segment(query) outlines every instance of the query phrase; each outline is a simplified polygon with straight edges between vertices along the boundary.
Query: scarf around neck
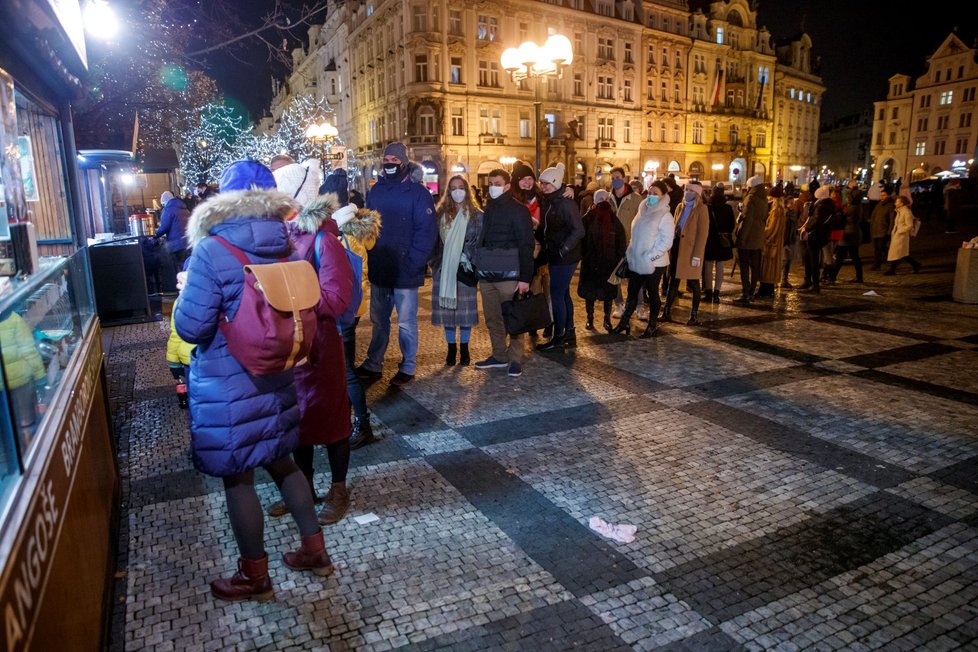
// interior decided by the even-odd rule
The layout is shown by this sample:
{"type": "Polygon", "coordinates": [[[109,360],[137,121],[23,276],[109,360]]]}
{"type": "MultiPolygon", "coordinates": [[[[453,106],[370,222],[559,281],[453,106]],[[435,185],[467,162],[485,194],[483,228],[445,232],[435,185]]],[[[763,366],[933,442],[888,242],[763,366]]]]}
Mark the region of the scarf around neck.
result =
{"type": "Polygon", "coordinates": [[[444,243],[441,264],[439,295],[439,307],[453,310],[457,308],[457,270],[463,255],[462,251],[469,218],[464,209],[460,208],[455,218],[450,225],[441,229],[442,238],[444,243]]]}

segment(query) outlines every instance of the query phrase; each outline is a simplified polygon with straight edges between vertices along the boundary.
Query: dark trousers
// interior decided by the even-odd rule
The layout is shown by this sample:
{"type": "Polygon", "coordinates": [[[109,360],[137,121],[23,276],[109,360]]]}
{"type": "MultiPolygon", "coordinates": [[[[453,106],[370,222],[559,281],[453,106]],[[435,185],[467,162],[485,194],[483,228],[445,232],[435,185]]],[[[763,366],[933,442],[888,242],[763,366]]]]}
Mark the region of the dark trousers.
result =
{"type": "Polygon", "coordinates": [[[884,237],[873,238],[874,254],[874,262],[873,269],[880,269],[884,261],[885,263],[888,247],[888,238],[884,236],[884,237]]]}
{"type": "Polygon", "coordinates": [[[820,279],[821,255],[824,245],[818,242],[806,241],[804,257],[805,273],[805,283],[815,289],[819,288],[820,279]]]}
{"type": "Polygon", "coordinates": [[[362,419],[366,419],[368,414],[364,386],[355,372],[356,364],[356,328],[360,317],[356,317],[353,324],[342,328],[341,333],[345,358],[348,396],[356,417],[362,419]]]}
{"type": "Polygon", "coordinates": [[[661,281],[667,267],[656,267],[654,272],[648,275],[630,274],[628,278],[628,287],[627,298],[623,320],[631,317],[637,307],[640,296],[644,293],[649,306],[649,319],[650,323],[657,319],[661,306],[661,296],[658,291],[661,281]]]}
{"type": "Polygon", "coordinates": [[[740,267],[740,273],[742,288],[742,296],[750,298],[752,296],[759,282],[761,261],[761,250],[749,249],[738,249],[738,259],[740,267]]]}
{"type": "Polygon", "coordinates": [[[890,261],[890,265],[889,272],[895,272],[899,263],[904,262],[910,264],[913,268],[915,272],[920,268],[921,264],[910,256],[908,255],[894,261],[890,261]]]}
{"type": "Polygon", "coordinates": [[[559,265],[550,264],[550,294],[552,302],[555,334],[563,334],[569,329],[574,328],[574,316],[573,303],[570,293],[570,285],[577,266],[576,262],[571,264],[559,265]]]}
{"type": "Polygon", "coordinates": [[[856,281],[863,281],[863,271],[861,259],[859,253],[859,245],[851,246],[842,245],[836,249],[835,264],[832,273],[832,280],[836,279],[841,268],[847,257],[851,257],[856,274],[856,281]]]}
{"type": "MultiPolygon", "coordinates": [[[[700,304],[701,298],[701,288],[699,279],[690,279],[686,281],[686,288],[691,291],[693,295],[692,302],[691,313],[696,313],[700,304]]],[[[673,278],[669,285],[668,297],[666,303],[666,311],[670,312],[678,294],[680,279],[673,278]]]]}
{"type": "MultiPolygon", "coordinates": [[[[586,299],[585,301],[588,320],[593,321],[596,299],[586,299]]],[[[603,302],[604,318],[610,318],[612,311],[612,300],[607,300],[603,302]]]]}

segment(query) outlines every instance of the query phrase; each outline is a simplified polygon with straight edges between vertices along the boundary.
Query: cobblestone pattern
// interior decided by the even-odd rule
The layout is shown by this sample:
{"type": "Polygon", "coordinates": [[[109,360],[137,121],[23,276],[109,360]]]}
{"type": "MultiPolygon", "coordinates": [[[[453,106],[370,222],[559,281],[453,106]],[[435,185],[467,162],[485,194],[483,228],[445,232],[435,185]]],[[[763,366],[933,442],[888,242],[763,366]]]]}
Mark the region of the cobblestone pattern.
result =
{"type": "MultiPolygon", "coordinates": [[[[747,307],[730,305],[735,288],[728,282],[723,304],[702,306],[702,329],[666,323],[659,338],[644,340],[579,331],[576,351],[528,355],[523,377],[444,365],[444,337],[422,315],[417,378],[399,390],[388,385],[399,358],[394,330],[383,378],[368,389],[372,423],[383,441],[353,452],[351,515],[325,532],[337,571],[323,580],[284,568],[280,554],[298,544],[291,518],[266,519],[266,542],[277,597],[273,603],[217,603],[206,582],[233,571],[236,555],[219,480],[196,474],[188,455],[187,412],[178,409],[163,358],[167,322],[107,328],[109,386],[124,495],[111,650],[417,649],[612,650],[977,649],[978,636],[978,386],[975,382],[978,310],[947,302],[949,266],[911,276],[868,273],[866,286],[833,285],[818,296],[789,294],[747,307]],[[639,526],[635,542],[618,544],[588,529],[590,516],[639,526]],[[353,518],[368,512],[380,519],[360,526],[353,518]]],[[[479,326],[471,343],[473,361],[489,355],[488,337],[479,326]]],[[[262,471],[257,489],[264,505],[277,499],[277,490],[262,471]]],[[[318,451],[316,481],[322,490],[329,482],[328,463],[318,451]]],[[[361,359],[369,340],[369,324],[362,324],[358,344],[361,359]]],[[[685,316],[688,295],[675,312],[685,316]]],[[[431,302],[426,286],[419,305],[431,302]]]]}

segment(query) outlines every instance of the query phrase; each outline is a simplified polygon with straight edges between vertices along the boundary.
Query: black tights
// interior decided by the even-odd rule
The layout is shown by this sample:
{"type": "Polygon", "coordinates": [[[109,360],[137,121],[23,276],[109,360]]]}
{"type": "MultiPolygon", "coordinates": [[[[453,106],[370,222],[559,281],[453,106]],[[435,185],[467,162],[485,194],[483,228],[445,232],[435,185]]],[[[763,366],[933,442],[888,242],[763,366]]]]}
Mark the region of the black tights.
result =
{"type": "MultiPolygon", "coordinates": [[[[586,299],[586,312],[588,319],[593,321],[596,301],[595,299],[586,299]]],[[[603,301],[604,318],[610,318],[612,311],[612,300],[603,301]]]]}
{"type": "MultiPolygon", "coordinates": [[[[345,438],[340,442],[326,445],[331,474],[331,483],[342,483],[346,481],[350,458],[350,450],[349,439],[345,438]]],[[[293,456],[298,467],[306,477],[312,479],[314,472],[313,464],[314,452],[313,446],[300,445],[294,452],[293,456]]]]}
{"type": "MultiPolygon", "coordinates": [[[[252,560],[264,558],[264,512],[254,486],[254,470],[223,478],[228,514],[241,557],[252,560]]],[[[302,536],[311,536],[320,530],[312,499],[306,479],[291,458],[286,456],[263,466],[275,482],[289,511],[292,515],[302,536]]]]}
{"type": "MultiPolygon", "coordinates": [[[[692,291],[692,295],[693,293],[691,312],[695,314],[698,310],[701,300],[700,279],[689,279],[686,281],[688,290],[692,291]]],[[[680,279],[673,278],[669,285],[668,296],[666,304],[666,311],[670,311],[677,297],[679,288],[680,279]]]]}
{"type": "MultiPolygon", "coordinates": [[[[648,275],[642,275],[631,273],[628,278],[628,287],[625,313],[630,318],[638,305],[639,297],[645,292],[649,307],[650,322],[656,321],[661,305],[661,299],[659,293],[659,285],[667,267],[655,267],[653,273],[648,275]]],[[[625,320],[624,314],[621,319],[625,320]]]]}

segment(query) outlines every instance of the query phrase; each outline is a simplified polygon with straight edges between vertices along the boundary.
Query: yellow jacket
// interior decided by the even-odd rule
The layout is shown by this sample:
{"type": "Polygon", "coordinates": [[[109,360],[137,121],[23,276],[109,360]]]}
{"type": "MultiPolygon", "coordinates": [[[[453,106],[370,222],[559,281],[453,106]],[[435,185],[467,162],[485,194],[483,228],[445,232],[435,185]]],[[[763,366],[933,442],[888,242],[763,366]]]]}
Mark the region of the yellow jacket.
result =
{"type": "Polygon", "coordinates": [[[186,366],[190,366],[191,353],[196,345],[188,343],[179,337],[174,327],[174,317],[176,305],[175,300],[171,314],[170,325],[170,334],[167,343],[166,359],[168,364],[172,365],[179,364],[186,366]]]}
{"type": "Polygon", "coordinates": [[[25,321],[19,314],[12,312],[8,317],[0,321],[0,349],[2,349],[3,362],[8,385],[12,390],[26,385],[32,381],[38,381],[45,377],[46,371],[41,357],[37,349],[30,329],[25,321]]]}
{"type": "Polygon", "coordinates": [[[369,295],[368,266],[368,250],[372,249],[379,235],[381,224],[380,214],[375,211],[367,209],[359,209],[354,217],[340,227],[340,231],[344,234],[349,245],[349,250],[360,256],[363,262],[362,279],[362,293],[363,299],[356,313],[357,317],[362,317],[367,311],[369,303],[367,299],[369,295]]]}

